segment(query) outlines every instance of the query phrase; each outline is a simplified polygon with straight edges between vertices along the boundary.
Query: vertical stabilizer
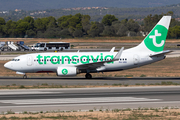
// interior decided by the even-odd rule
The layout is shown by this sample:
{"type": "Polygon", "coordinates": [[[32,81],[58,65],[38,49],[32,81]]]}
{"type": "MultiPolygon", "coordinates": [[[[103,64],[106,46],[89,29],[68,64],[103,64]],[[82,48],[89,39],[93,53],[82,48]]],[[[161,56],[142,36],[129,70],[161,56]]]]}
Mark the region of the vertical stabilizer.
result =
{"type": "Polygon", "coordinates": [[[149,53],[156,52],[161,52],[163,51],[166,39],[169,27],[171,18],[171,16],[163,16],[161,19],[151,31],[146,37],[138,46],[134,48],[134,50],[141,51],[143,50],[143,52],[151,52],[149,53]]]}

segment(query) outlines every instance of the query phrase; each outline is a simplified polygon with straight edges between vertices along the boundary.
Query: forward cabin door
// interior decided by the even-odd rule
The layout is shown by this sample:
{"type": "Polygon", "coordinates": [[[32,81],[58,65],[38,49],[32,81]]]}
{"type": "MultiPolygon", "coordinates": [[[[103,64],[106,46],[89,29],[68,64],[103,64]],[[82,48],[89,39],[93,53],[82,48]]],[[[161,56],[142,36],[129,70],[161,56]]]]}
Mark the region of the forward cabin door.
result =
{"type": "Polygon", "coordinates": [[[32,56],[28,55],[30,56],[27,56],[27,64],[28,66],[32,66],[33,59],[32,61],[32,56]]]}

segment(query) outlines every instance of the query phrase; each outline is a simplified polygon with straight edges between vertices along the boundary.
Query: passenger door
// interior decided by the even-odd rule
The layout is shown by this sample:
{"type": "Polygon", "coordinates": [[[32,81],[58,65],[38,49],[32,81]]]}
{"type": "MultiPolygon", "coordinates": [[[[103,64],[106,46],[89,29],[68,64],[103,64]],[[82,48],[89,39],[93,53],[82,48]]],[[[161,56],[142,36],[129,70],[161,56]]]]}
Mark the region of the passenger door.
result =
{"type": "Polygon", "coordinates": [[[29,55],[28,57],[27,55],[27,66],[32,66],[33,62],[32,64],[33,61],[32,58],[33,57],[29,55]]]}

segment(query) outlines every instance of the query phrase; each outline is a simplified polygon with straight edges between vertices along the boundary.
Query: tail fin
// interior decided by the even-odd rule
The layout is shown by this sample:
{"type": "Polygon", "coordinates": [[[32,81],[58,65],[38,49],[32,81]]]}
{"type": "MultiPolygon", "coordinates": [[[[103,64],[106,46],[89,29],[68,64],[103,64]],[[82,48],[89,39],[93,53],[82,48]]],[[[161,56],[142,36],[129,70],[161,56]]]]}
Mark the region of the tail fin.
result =
{"type": "Polygon", "coordinates": [[[166,39],[169,27],[171,18],[171,16],[163,16],[161,19],[151,31],[141,43],[142,44],[140,44],[136,47],[135,48],[142,51],[142,50],[148,52],[161,52],[163,51],[166,39]]]}

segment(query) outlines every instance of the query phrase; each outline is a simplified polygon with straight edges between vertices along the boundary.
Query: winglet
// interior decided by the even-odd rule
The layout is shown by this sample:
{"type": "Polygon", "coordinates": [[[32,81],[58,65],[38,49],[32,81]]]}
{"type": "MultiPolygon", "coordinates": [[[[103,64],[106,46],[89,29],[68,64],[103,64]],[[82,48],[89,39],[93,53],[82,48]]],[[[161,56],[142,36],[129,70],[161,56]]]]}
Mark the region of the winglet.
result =
{"type": "Polygon", "coordinates": [[[119,60],[124,49],[124,47],[122,47],[113,59],[112,61],[114,61],[119,60]]]}
{"type": "Polygon", "coordinates": [[[114,52],[115,48],[114,46],[110,51],[110,52],[114,52]]]}

